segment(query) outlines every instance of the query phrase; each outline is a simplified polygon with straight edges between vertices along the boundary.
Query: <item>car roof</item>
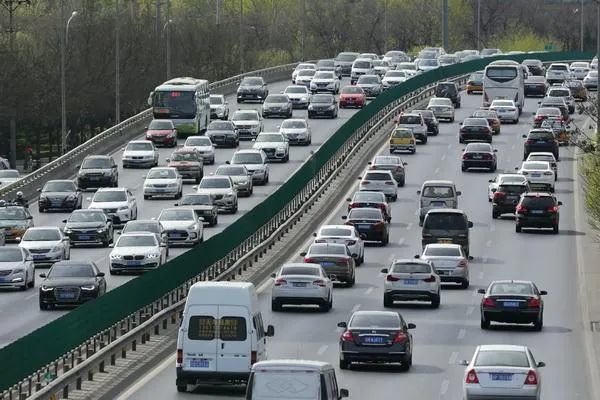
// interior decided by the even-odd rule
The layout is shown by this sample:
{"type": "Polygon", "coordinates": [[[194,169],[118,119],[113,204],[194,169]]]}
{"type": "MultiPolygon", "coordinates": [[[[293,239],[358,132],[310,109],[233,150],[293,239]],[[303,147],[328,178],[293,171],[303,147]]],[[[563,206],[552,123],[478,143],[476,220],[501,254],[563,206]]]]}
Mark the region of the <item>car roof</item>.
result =
{"type": "Polygon", "coordinates": [[[89,155],[84,158],[86,159],[112,159],[112,156],[104,155],[89,155]]]}
{"type": "Polygon", "coordinates": [[[426,213],[429,214],[458,214],[465,215],[466,217],[466,213],[462,210],[460,209],[444,208],[440,208],[438,209],[431,209],[426,213]]]}
{"type": "Polygon", "coordinates": [[[319,231],[325,229],[345,229],[351,231],[353,231],[353,227],[349,225],[345,225],[341,224],[339,225],[324,225],[319,228],[319,231]]]}
{"type": "Polygon", "coordinates": [[[120,234],[119,238],[127,236],[149,236],[156,237],[156,234],[151,232],[126,232],[120,234]]]}
{"type": "Polygon", "coordinates": [[[423,186],[436,185],[440,185],[440,186],[444,185],[449,186],[455,186],[454,182],[449,180],[428,180],[423,183],[423,186]]]}
{"type": "Polygon", "coordinates": [[[62,230],[58,227],[54,226],[34,226],[36,227],[31,227],[27,229],[27,231],[44,230],[62,230]]]}
{"type": "Polygon", "coordinates": [[[270,360],[260,361],[252,365],[252,370],[255,372],[262,370],[272,370],[276,371],[281,368],[289,369],[312,370],[324,370],[333,369],[332,365],[328,363],[320,361],[305,360],[289,359],[281,359],[279,360],[270,360]]]}
{"type": "Polygon", "coordinates": [[[391,263],[392,265],[397,264],[414,264],[431,265],[429,261],[421,259],[412,258],[410,259],[394,259],[391,263]]]}
{"type": "Polygon", "coordinates": [[[460,244],[442,243],[431,243],[424,246],[427,248],[460,248],[461,246],[460,244]]]}
{"type": "Polygon", "coordinates": [[[314,263],[294,262],[292,263],[286,263],[281,266],[282,268],[287,267],[307,267],[322,268],[320,264],[314,263]]]}
{"type": "Polygon", "coordinates": [[[519,351],[524,352],[528,349],[527,348],[526,346],[518,345],[513,345],[499,344],[501,345],[496,344],[496,345],[489,344],[487,345],[479,345],[478,347],[479,351],[519,351]]]}
{"type": "Polygon", "coordinates": [[[122,192],[123,191],[127,191],[128,189],[124,187],[118,187],[114,188],[98,188],[98,191],[97,189],[96,193],[101,192],[118,191],[122,192]]]}
{"type": "Polygon", "coordinates": [[[128,142],[128,144],[135,143],[152,143],[152,141],[146,140],[132,140],[128,142]]]}
{"type": "Polygon", "coordinates": [[[394,311],[389,311],[369,310],[358,310],[353,313],[352,316],[361,315],[384,315],[400,317],[399,313],[394,311]]]}
{"type": "Polygon", "coordinates": [[[526,197],[553,197],[555,196],[551,193],[545,192],[529,192],[522,194],[526,197]]]}
{"type": "Polygon", "coordinates": [[[240,149],[235,152],[234,155],[240,153],[240,154],[251,153],[260,153],[263,151],[259,149],[240,149]]]}

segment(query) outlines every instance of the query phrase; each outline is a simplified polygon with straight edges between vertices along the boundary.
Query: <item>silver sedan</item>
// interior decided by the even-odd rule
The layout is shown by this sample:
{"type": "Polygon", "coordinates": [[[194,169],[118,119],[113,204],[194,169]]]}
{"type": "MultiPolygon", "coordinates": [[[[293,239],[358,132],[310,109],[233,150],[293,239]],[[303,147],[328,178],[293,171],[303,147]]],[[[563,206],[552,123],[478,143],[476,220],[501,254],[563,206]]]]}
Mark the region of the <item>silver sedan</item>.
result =
{"type": "Polygon", "coordinates": [[[470,283],[469,274],[469,265],[468,261],[473,258],[470,256],[466,256],[463,251],[461,245],[457,244],[427,244],[424,249],[422,254],[416,257],[424,260],[433,262],[435,268],[442,282],[449,282],[460,283],[463,289],[467,289],[470,283]]]}
{"type": "Polygon", "coordinates": [[[332,302],[333,284],[331,280],[324,271],[320,264],[308,263],[290,263],[282,266],[278,273],[272,275],[274,282],[272,292],[272,311],[281,311],[283,304],[291,304],[295,305],[314,304],[318,305],[320,310],[326,312],[332,308],[332,302]]]}

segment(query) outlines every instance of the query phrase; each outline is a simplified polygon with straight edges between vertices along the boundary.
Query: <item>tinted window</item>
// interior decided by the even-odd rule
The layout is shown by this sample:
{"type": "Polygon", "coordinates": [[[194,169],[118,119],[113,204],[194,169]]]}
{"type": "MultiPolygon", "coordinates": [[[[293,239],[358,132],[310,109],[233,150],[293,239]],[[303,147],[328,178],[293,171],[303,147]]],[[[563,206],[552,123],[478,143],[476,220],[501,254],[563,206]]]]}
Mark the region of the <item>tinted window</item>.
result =
{"type": "Polygon", "coordinates": [[[526,283],[510,282],[504,283],[494,283],[490,289],[490,294],[494,295],[509,294],[534,294],[533,288],[531,284],[526,283]]]}
{"type": "Polygon", "coordinates": [[[354,202],[385,202],[385,198],[383,193],[363,192],[358,192],[360,193],[356,193],[353,199],[354,202]]]}
{"type": "Polygon", "coordinates": [[[314,70],[302,70],[298,72],[298,76],[309,76],[311,77],[315,75],[316,71],[314,70]]]}
{"type": "Polygon", "coordinates": [[[330,95],[315,95],[311,97],[311,103],[322,103],[329,104],[333,103],[334,97],[330,95]]]}
{"type": "Polygon", "coordinates": [[[281,128],[284,129],[301,129],[306,128],[306,123],[305,121],[297,120],[287,120],[282,123],[281,128]]]}
{"type": "Polygon", "coordinates": [[[47,183],[46,184],[42,190],[42,192],[73,192],[77,189],[76,188],[75,184],[72,182],[67,182],[51,181],[47,183]]]}
{"type": "Polygon", "coordinates": [[[173,153],[172,157],[172,161],[200,161],[201,157],[199,154],[192,152],[185,152],[181,151],[183,152],[177,152],[173,153]]]}
{"type": "Polygon", "coordinates": [[[127,200],[127,196],[125,191],[104,191],[100,192],[97,192],[93,198],[93,202],[123,202],[127,200]]]}
{"type": "Polygon", "coordinates": [[[258,116],[256,113],[252,112],[235,112],[233,116],[232,115],[232,120],[242,120],[247,121],[258,120],[258,116]]]}
{"type": "Polygon", "coordinates": [[[157,245],[155,236],[151,235],[152,236],[141,235],[137,236],[120,236],[115,247],[149,247],[157,245]]]}
{"type": "Polygon", "coordinates": [[[109,159],[101,158],[92,158],[88,159],[85,159],[82,164],[81,168],[84,169],[106,169],[111,168],[111,163],[109,159]]]}
{"type": "Polygon", "coordinates": [[[355,314],[352,318],[349,325],[350,328],[355,327],[383,328],[400,328],[400,320],[398,316],[392,314],[382,313],[372,314],[362,313],[360,314],[355,314]]]}
{"type": "Polygon", "coordinates": [[[324,228],[320,230],[320,235],[323,236],[352,236],[352,230],[350,229],[338,228],[324,228]]]}
{"type": "Polygon", "coordinates": [[[400,159],[396,157],[384,157],[378,156],[380,157],[376,157],[373,164],[380,165],[388,165],[392,164],[395,165],[400,164],[400,159]]]}
{"type": "Polygon", "coordinates": [[[522,205],[527,208],[545,209],[556,206],[554,199],[548,196],[536,197],[527,196],[522,199],[521,204],[522,205]]]}
{"type": "Polygon", "coordinates": [[[332,72],[326,71],[318,71],[314,76],[315,79],[334,79],[334,75],[332,72]]]}
{"type": "Polygon", "coordinates": [[[361,76],[358,81],[357,83],[360,84],[374,84],[379,83],[379,79],[378,77],[370,76],[361,76]]]}
{"type": "Polygon", "coordinates": [[[220,96],[210,96],[209,100],[211,105],[219,105],[224,103],[224,98],[220,96]]]}
{"type": "Polygon", "coordinates": [[[309,250],[309,254],[325,254],[342,255],[346,254],[345,246],[338,246],[322,244],[312,244],[309,250]]]}
{"type": "Polygon", "coordinates": [[[215,319],[211,316],[191,316],[189,321],[188,330],[188,338],[192,340],[215,340],[215,319]]]}
{"type": "Polygon", "coordinates": [[[266,134],[262,133],[264,134],[259,134],[256,139],[256,142],[284,142],[284,139],[283,135],[279,134],[266,134]]]}
{"type": "Polygon", "coordinates": [[[456,247],[452,246],[454,247],[427,247],[424,253],[427,256],[453,256],[457,257],[462,255],[460,247],[456,247]]]}
{"type": "Polygon", "coordinates": [[[404,116],[400,116],[398,123],[401,124],[421,124],[421,116],[411,115],[402,115],[404,116]]]}
{"type": "Polygon", "coordinates": [[[48,274],[48,278],[76,277],[95,277],[95,271],[91,265],[67,265],[55,264],[50,270],[48,274]]]}
{"type": "Polygon", "coordinates": [[[507,185],[503,184],[498,187],[497,191],[500,192],[511,194],[520,194],[524,193],[527,189],[528,188],[524,185],[507,185]]]}
{"type": "Polygon", "coordinates": [[[141,232],[146,232],[157,233],[159,232],[159,228],[157,223],[149,222],[142,222],[132,221],[127,223],[122,233],[141,232]]]}
{"type": "Polygon", "coordinates": [[[354,64],[354,68],[367,69],[371,67],[371,63],[368,61],[356,61],[354,64]]]}
{"type": "Polygon", "coordinates": [[[517,67],[505,66],[495,66],[493,67],[488,67],[486,70],[486,77],[494,81],[501,82],[506,82],[514,79],[518,76],[517,67]]]}
{"type": "Polygon", "coordinates": [[[369,172],[365,174],[364,180],[383,181],[387,181],[391,180],[391,176],[389,174],[369,172]]]}
{"type": "Polygon", "coordinates": [[[431,269],[430,265],[423,263],[402,263],[400,264],[394,264],[391,268],[391,272],[396,273],[430,273],[431,269]]]}
{"type": "Polygon", "coordinates": [[[22,260],[23,258],[21,250],[18,248],[0,248],[0,262],[17,262],[22,260]]]}
{"type": "Polygon", "coordinates": [[[215,175],[228,176],[236,176],[247,175],[246,169],[242,166],[220,166],[215,173],[215,175]]]}
{"type": "Polygon", "coordinates": [[[260,86],[264,83],[263,82],[262,78],[252,77],[247,77],[242,80],[241,85],[254,86],[260,86]]]}
{"type": "Polygon", "coordinates": [[[487,120],[483,118],[467,118],[463,121],[463,125],[466,126],[487,126],[488,124],[487,120]]]}
{"type": "Polygon", "coordinates": [[[55,229],[30,229],[25,232],[23,237],[23,241],[57,241],[61,239],[61,235],[59,231],[55,229]]]}
{"type": "Polygon", "coordinates": [[[467,145],[466,150],[468,152],[491,152],[492,150],[491,146],[481,143],[472,143],[467,145]]]}
{"type": "Polygon", "coordinates": [[[563,71],[567,71],[568,69],[569,68],[565,65],[560,65],[554,64],[550,66],[549,70],[563,71]]]}
{"type": "Polygon", "coordinates": [[[522,351],[480,351],[475,362],[475,366],[509,366],[526,368],[530,366],[526,353],[522,351]]]}
{"type": "Polygon", "coordinates": [[[285,93],[307,93],[307,91],[305,87],[299,86],[295,86],[291,87],[287,87],[285,91],[285,93]]]}
{"type": "Polygon", "coordinates": [[[413,134],[412,131],[404,129],[397,129],[399,130],[394,130],[393,135],[394,138],[412,138],[413,134]]]}
{"type": "Polygon", "coordinates": [[[280,275],[303,275],[320,276],[320,272],[319,269],[311,267],[284,267],[281,272],[280,275]]]}
{"type": "Polygon", "coordinates": [[[406,73],[402,71],[388,71],[385,75],[385,77],[406,77],[406,73]]]}
{"type": "Polygon", "coordinates": [[[355,60],[357,57],[357,55],[353,54],[344,53],[340,53],[336,58],[336,60],[341,61],[345,61],[347,62],[355,60]]]}
{"type": "Polygon", "coordinates": [[[548,166],[547,162],[527,162],[523,163],[523,169],[530,170],[544,170],[548,169],[548,166]]]}
{"type": "Polygon", "coordinates": [[[76,212],[72,213],[68,220],[70,222],[101,222],[105,221],[105,214],[102,212],[88,212],[82,211],[84,212],[76,212]]]}
{"type": "Polygon", "coordinates": [[[222,317],[219,322],[219,331],[220,339],[224,341],[242,341],[246,340],[247,335],[246,322],[245,318],[241,317],[222,317]]]}
{"type": "Polygon", "coordinates": [[[558,97],[565,97],[570,96],[570,91],[566,89],[554,89],[550,91],[549,96],[558,97]]]}
{"type": "Polygon", "coordinates": [[[457,230],[467,230],[467,222],[463,215],[458,214],[454,213],[429,213],[426,217],[424,225],[424,229],[457,230]]]}
{"type": "Polygon", "coordinates": [[[2,170],[4,171],[0,171],[0,178],[19,178],[19,172],[15,170],[2,170]]]}
{"type": "Polygon", "coordinates": [[[377,220],[382,219],[382,215],[380,209],[370,208],[357,208],[351,210],[348,216],[349,219],[375,219],[377,220]]]}

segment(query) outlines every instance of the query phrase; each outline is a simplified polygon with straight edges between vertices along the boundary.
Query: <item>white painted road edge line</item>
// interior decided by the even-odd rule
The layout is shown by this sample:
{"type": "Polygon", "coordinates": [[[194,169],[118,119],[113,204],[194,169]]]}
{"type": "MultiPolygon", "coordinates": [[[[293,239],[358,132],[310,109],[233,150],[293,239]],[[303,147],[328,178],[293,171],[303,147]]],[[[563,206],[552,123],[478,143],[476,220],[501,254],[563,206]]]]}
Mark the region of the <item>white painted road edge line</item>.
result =
{"type": "Polygon", "coordinates": [[[151,370],[147,373],[140,379],[115,398],[115,400],[126,400],[135,393],[145,386],[166,368],[172,366],[174,359],[175,355],[174,353],[167,357],[159,364],[155,368],[151,370]]]}

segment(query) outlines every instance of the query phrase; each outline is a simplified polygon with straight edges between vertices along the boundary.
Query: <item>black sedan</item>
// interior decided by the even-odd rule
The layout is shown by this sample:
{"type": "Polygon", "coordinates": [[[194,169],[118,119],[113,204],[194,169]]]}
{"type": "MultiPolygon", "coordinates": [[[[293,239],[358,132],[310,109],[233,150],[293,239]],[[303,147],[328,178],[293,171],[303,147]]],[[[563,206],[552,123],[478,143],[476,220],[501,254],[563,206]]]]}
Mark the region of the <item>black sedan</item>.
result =
{"type": "Polygon", "coordinates": [[[311,97],[310,102],[308,108],[308,118],[323,117],[337,118],[338,114],[338,105],[334,95],[330,94],[316,94],[311,97]]]}
{"type": "Polygon", "coordinates": [[[479,289],[478,293],[483,294],[480,308],[481,314],[481,329],[488,329],[493,321],[505,323],[524,324],[533,323],[535,330],[541,330],[543,326],[543,321],[544,303],[541,297],[548,293],[545,291],[540,291],[533,282],[527,281],[505,281],[495,281],[490,284],[487,289],[479,289]]]}
{"type": "Polygon", "coordinates": [[[524,87],[524,94],[526,97],[535,96],[541,96],[541,97],[545,96],[547,90],[549,86],[544,76],[531,76],[525,80],[524,87]]]}
{"type": "Polygon", "coordinates": [[[40,194],[38,202],[38,206],[39,212],[44,212],[50,210],[62,210],[73,211],[82,207],[82,195],[77,186],[72,180],[49,180],[42,188],[37,190],[40,194]]]}
{"type": "Polygon", "coordinates": [[[552,129],[539,128],[530,130],[527,135],[521,135],[525,139],[523,154],[523,160],[527,160],[530,153],[537,152],[545,152],[552,153],[557,161],[559,160],[559,144],[552,129]]]}
{"type": "Polygon", "coordinates": [[[492,218],[495,219],[499,218],[503,214],[514,214],[521,195],[529,191],[529,184],[526,182],[504,182],[499,185],[494,193],[492,200],[492,218]]]}
{"type": "Polygon", "coordinates": [[[469,143],[463,151],[461,168],[464,173],[471,168],[485,168],[492,172],[496,171],[497,165],[496,149],[492,149],[491,145],[487,143],[469,143]]]}
{"type": "Polygon", "coordinates": [[[72,213],[68,219],[61,221],[65,224],[64,231],[65,235],[69,237],[71,246],[74,247],[77,245],[101,245],[106,248],[113,241],[114,233],[112,219],[107,216],[102,210],[92,209],[85,210],[77,210],[72,213]]]}
{"type": "Polygon", "coordinates": [[[389,241],[389,224],[383,212],[380,208],[352,208],[347,216],[343,216],[342,219],[346,220],[346,224],[355,226],[361,236],[364,235],[363,239],[369,241],[377,241],[382,243],[382,245],[387,245],[389,241]]]}
{"type": "Polygon", "coordinates": [[[208,126],[206,132],[206,136],[208,136],[216,147],[231,147],[236,148],[239,144],[239,137],[237,129],[235,125],[232,121],[212,121],[208,126]]]}
{"type": "Polygon", "coordinates": [[[354,193],[353,198],[346,198],[349,203],[347,209],[349,213],[353,208],[377,208],[381,209],[383,213],[386,220],[391,221],[392,216],[391,213],[391,207],[388,202],[386,196],[381,192],[362,191],[358,191],[354,193]]]}
{"type": "Polygon", "coordinates": [[[475,117],[477,118],[466,118],[462,123],[459,130],[459,143],[463,143],[471,141],[478,142],[484,142],[491,143],[493,134],[492,129],[489,124],[486,118],[475,117]]]}
{"type": "Polygon", "coordinates": [[[43,273],[38,276],[45,278],[40,285],[39,294],[39,305],[41,310],[46,310],[54,307],[58,305],[77,305],[94,299],[106,293],[106,283],[103,272],[100,272],[95,263],[91,261],[61,261],[54,264],[47,274],[43,273]]]}
{"type": "Polygon", "coordinates": [[[416,328],[415,324],[407,323],[399,313],[387,311],[358,311],[353,313],[348,322],[340,322],[337,326],[345,329],[340,338],[339,345],[340,350],[339,361],[339,369],[348,369],[354,362],[373,363],[400,363],[402,371],[408,371],[412,364],[413,338],[409,330],[416,328]]]}

